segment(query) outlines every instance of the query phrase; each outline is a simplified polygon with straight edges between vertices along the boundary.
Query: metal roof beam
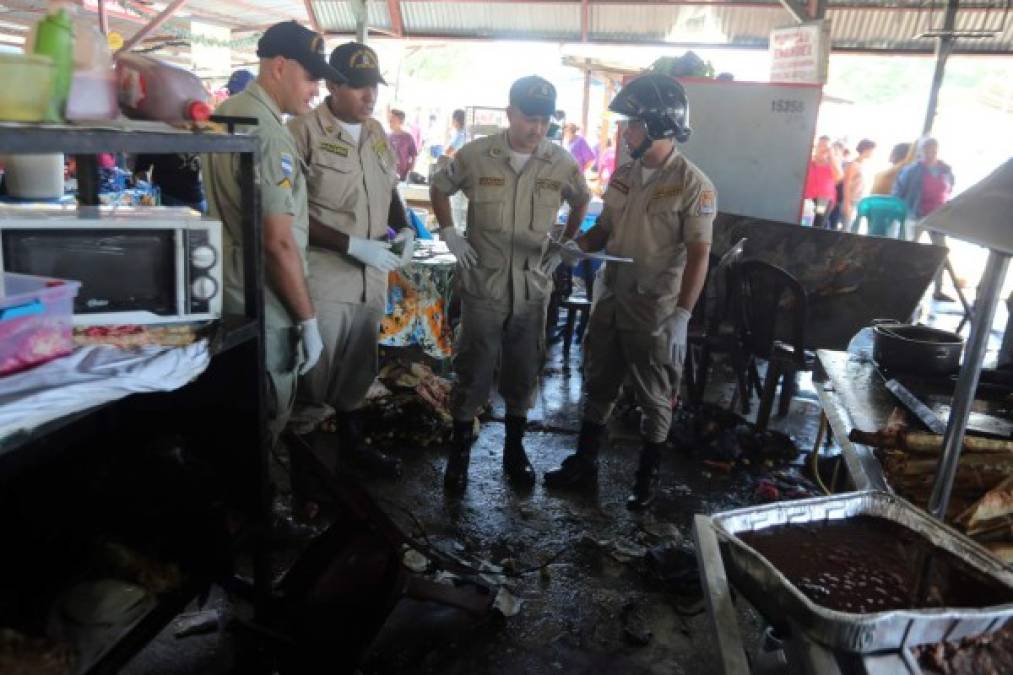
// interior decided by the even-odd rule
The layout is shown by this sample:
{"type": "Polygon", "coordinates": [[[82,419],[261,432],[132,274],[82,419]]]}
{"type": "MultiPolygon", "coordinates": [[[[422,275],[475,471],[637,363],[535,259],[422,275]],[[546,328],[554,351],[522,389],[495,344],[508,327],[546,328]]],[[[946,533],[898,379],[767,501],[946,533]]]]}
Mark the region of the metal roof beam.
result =
{"type": "Polygon", "coordinates": [[[125,43],[118,53],[121,52],[125,53],[129,51],[151,33],[161,27],[165,22],[169,20],[174,13],[186,4],[189,0],[173,0],[159,15],[155,17],[147,24],[143,26],[129,39],[125,43]]]}
{"type": "Polygon", "coordinates": [[[312,0],[303,0],[309,23],[314,31],[318,33],[322,33],[315,11],[312,0]]]}
{"type": "Polygon", "coordinates": [[[809,17],[807,8],[797,0],[779,0],[781,5],[788,11],[797,22],[802,23],[809,20],[809,17]]]}

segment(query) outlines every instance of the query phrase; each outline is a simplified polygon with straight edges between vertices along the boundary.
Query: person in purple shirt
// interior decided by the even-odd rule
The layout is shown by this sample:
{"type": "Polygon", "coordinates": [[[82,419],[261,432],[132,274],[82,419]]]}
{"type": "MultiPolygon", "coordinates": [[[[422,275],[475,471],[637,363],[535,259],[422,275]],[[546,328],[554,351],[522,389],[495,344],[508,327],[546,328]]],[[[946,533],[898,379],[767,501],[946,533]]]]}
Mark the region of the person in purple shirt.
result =
{"type": "Polygon", "coordinates": [[[575,123],[569,123],[564,126],[563,135],[563,145],[567,149],[577,162],[580,168],[582,173],[586,172],[593,164],[596,158],[595,154],[583,136],[579,135],[579,129],[575,123]]]}
{"type": "Polygon", "coordinates": [[[418,152],[416,143],[412,135],[403,129],[405,118],[405,113],[397,109],[390,109],[388,120],[390,131],[388,135],[388,140],[397,159],[397,172],[400,180],[405,181],[415,162],[418,152]]]}

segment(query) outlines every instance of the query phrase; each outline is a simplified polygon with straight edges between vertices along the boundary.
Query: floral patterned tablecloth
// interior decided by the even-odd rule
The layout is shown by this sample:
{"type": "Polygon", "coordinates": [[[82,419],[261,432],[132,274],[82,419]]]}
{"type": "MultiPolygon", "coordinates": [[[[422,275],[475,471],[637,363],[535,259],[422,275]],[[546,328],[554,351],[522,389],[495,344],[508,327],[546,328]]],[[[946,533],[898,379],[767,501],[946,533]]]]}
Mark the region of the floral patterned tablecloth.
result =
{"type": "Polygon", "coordinates": [[[451,299],[453,277],[456,261],[452,255],[430,247],[419,248],[414,260],[401,269],[390,273],[386,313],[381,323],[380,344],[386,346],[401,346],[420,345],[427,355],[439,360],[449,359],[452,354],[452,334],[446,312],[451,299]]]}

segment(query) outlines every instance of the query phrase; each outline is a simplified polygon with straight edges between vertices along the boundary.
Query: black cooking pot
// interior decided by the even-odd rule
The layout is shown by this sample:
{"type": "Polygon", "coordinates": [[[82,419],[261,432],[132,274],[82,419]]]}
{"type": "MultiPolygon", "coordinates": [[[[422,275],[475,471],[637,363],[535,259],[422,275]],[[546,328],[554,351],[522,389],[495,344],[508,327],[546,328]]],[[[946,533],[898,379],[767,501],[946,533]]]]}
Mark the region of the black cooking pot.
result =
{"type": "Polygon", "coordinates": [[[892,321],[877,321],[873,325],[874,343],[873,357],[879,366],[891,372],[931,375],[950,375],[958,371],[964,342],[962,337],[954,333],[925,326],[903,324],[892,321]]]}

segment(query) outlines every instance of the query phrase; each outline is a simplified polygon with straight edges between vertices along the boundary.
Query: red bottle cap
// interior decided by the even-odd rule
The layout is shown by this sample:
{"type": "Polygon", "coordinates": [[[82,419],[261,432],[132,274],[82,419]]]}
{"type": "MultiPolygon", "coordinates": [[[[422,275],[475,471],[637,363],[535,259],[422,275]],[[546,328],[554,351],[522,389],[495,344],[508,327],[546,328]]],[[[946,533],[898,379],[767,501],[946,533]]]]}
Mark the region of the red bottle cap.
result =
{"type": "Polygon", "coordinates": [[[203,122],[208,120],[212,114],[212,108],[207,104],[201,101],[193,101],[188,105],[187,110],[188,116],[192,121],[203,122]]]}

